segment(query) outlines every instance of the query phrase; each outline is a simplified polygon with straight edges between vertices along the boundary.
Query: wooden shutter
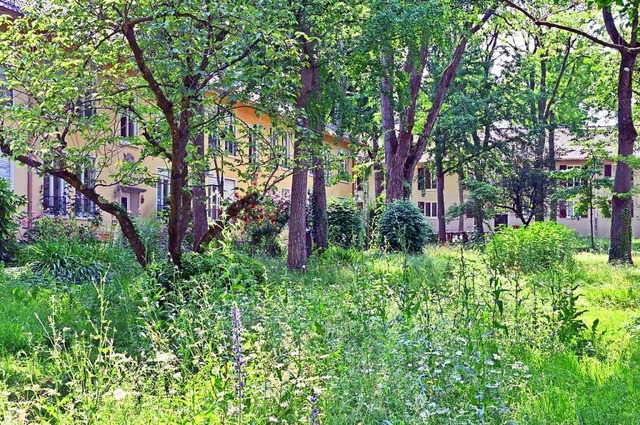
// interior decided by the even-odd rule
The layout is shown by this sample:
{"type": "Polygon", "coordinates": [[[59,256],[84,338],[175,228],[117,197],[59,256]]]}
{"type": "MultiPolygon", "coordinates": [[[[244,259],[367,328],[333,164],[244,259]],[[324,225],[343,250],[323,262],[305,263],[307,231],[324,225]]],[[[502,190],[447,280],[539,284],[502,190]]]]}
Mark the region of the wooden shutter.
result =
{"type": "Polygon", "coordinates": [[[612,165],[610,164],[605,164],[604,167],[604,177],[612,177],[612,165]]]}

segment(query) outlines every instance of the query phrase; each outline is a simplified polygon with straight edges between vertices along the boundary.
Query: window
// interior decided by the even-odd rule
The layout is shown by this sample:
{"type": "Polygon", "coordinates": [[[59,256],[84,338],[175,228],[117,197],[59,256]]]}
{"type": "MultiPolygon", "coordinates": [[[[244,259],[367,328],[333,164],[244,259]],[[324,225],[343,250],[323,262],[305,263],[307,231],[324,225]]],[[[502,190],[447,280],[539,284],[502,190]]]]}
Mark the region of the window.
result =
{"type": "MultiPolygon", "coordinates": [[[[76,217],[85,218],[89,218],[95,216],[96,208],[94,203],[76,190],[74,212],[76,217]]],[[[82,167],[79,171],[79,176],[84,186],[93,187],[95,184],[95,161],[92,157],[85,167],[82,167]]]]}
{"type": "Polygon", "coordinates": [[[249,150],[249,162],[252,164],[257,164],[259,161],[259,154],[257,136],[254,131],[258,131],[254,129],[248,134],[249,150]]]}
{"type": "Polygon", "coordinates": [[[340,169],[339,180],[344,181],[350,181],[351,177],[350,172],[351,168],[350,159],[346,151],[342,149],[338,149],[338,155],[340,162],[340,169]]]}
{"type": "Polygon", "coordinates": [[[156,210],[158,215],[169,207],[169,203],[171,187],[171,184],[169,176],[169,170],[163,169],[158,169],[158,180],[156,186],[157,193],[156,194],[156,210]]]}
{"type": "Polygon", "coordinates": [[[13,105],[13,90],[9,88],[7,84],[7,80],[5,70],[6,70],[4,66],[0,66],[0,101],[4,105],[8,106],[13,105]]]}
{"type": "Polygon", "coordinates": [[[97,86],[95,82],[89,85],[87,92],[80,102],[80,106],[79,110],[80,114],[83,118],[90,118],[94,116],[97,112],[96,103],[94,96],[96,92],[97,86]]]}
{"type": "Polygon", "coordinates": [[[134,113],[132,107],[128,107],[121,113],[120,122],[120,136],[127,138],[135,137],[137,133],[137,123],[134,117],[134,113]]]}
{"type": "Polygon", "coordinates": [[[438,213],[437,212],[437,203],[435,202],[420,202],[419,201],[418,206],[423,212],[427,217],[437,217],[438,213]]]}
{"type": "Polygon", "coordinates": [[[425,208],[426,215],[429,217],[437,217],[438,215],[438,204],[435,202],[429,202],[431,203],[426,203],[425,208]]]}
{"type": "Polygon", "coordinates": [[[418,190],[426,190],[437,189],[437,180],[433,178],[429,170],[425,167],[421,167],[417,169],[418,173],[418,190]]]}
{"type": "Polygon", "coordinates": [[[230,200],[234,199],[236,184],[235,180],[229,179],[224,179],[224,187],[223,185],[225,201],[226,200],[230,200]]]}
{"type": "Polygon", "coordinates": [[[604,177],[612,177],[612,164],[605,164],[604,167],[604,177]]]}
{"type": "MultiPolygon", "coordinates": [[[[580,186],[582,182],[580,178],[578,177],[572,177],[568,179],[567,179],[564,184],[566,188],[572,188],[580,186]]],[[[579,169],[582,167],[575,165],[560,165],[558,170],[565,171],[566,171],[574,169],[579,169]]]]}
{"type": "Polygon", "coordinates": [[[230,114],[227,119],[225,124],[225,128],[221,134],[221,138],[224,140],[225,146],[225,151],[231,156],[236,156],[237,152],[236,133],[234,122],[234,117],[230,114]]]}
{"type": "Polygon", "coordinates": [[[283,135],[281,142],[282,162],[282,167],[289,167],[290,163],[291,151],[291,134],[287,133],[283,135]]]}
{"type": "Polygon", "coordinates": [[[282,188],[282,196],[285,198],[289,199],[291,194],[291,192],[289,188],[282,188]]]}
{"type": "Polygon", "coordinates": [[[67,211],[66,183],[61,178],[50,175],[46,175],[43,178],[42,205],[44,215],[61,216],[66,215],[67,211]]]}
{"type": "Polygon", "coordinates": [[[219,219],[221,215],[219,187],[216,180],[210,177],[207,186],[207,217],[210,219],[215,220],[219,219]]]}

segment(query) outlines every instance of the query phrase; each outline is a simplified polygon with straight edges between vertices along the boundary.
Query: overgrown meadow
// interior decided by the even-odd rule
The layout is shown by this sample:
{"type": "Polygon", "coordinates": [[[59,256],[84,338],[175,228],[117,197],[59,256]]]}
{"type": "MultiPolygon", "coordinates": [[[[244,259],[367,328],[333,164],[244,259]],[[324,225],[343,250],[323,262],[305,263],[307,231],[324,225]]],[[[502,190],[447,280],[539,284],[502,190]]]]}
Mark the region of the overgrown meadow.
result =
{"type": "MultiPolygon", "coordinates": [[[[161,261],[144,272],[121,241],[101,242],[73,227],[42,232],[20,253],[23,266],[0,272],[0,415],[6,423],[99,423],[122,424],[179,423],[226,424],[454,424],[476,423],[563,424],[640,424],[640,271],[633,267],[610,267],[604,253],[582,252],[571,232],[551,222],[524,229],[507,229],[482,246],[432,247],[417,255],[333,248],[312,257],[306,273],[287,273],[283,258],[251,256],[233,242],[221,243],[203,256],[186,255],[184,269],[177,271],[161,261]],[[169,280],[178,289],[166,296],[159,288],[169,280]]],[[[140,229],[151,250],[163,243],[155,223],[147,223],[140,229]]]]}

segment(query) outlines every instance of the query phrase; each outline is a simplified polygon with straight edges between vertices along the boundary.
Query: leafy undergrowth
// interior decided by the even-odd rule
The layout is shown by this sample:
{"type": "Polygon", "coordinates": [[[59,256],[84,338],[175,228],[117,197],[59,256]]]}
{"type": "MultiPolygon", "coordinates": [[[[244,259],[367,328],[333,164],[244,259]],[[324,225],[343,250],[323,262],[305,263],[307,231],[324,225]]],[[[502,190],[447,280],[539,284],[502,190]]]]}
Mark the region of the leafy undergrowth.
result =
{"type": "MultiPolygon", "coordinates": [[[[638,269],[608,266],[604,255],[584,253],[553,263],[553,269],[526,273],[522,258],[508,266],[491,257],[502,248],[494,253],[436,247],[419,256],[391,255],[333,248],[311,260],[306,274],[287,272],[281,259],[262,259],[268,278],[245,285],[228,285],[211,273],[191,278],[160,304],[155,278],[120,266],[99,282],[64,285],[28,271],[0,276],[0,416],[8,423],[193,423],[258,424],[281,423],[341,424],[498,423],[551,424],[640,423],[640,351],[637,294],[640,277],[638,269]]],[[[246,257],[226,252],[220,271],[222,277],[241,268],[246,257]]]]}

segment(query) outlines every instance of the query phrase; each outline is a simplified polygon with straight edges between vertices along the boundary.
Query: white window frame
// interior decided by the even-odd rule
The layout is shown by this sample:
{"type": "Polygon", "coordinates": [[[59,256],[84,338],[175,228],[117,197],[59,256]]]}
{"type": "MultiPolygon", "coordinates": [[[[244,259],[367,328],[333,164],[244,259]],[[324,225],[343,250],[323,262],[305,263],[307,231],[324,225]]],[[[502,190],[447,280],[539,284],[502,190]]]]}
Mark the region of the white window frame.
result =
{"type": "Polygon", "coordinates": [[[212,220],[216,220],[220,218],[221,214],[221,203],[219,190],[219,186],[216,178],[208,174],[207,179],[207,186],[206,190],[207,198],[207,217],[212,220]]]}
{"type": "Polygon", "coordinates": [[[139,129],[138,123],[134,116],[133,110],[131,106],[127,106],[124,110],[120,112],[118,121],[119,125],[119,135],[124,139],[121,139],[121,143],[126,144],[131,144],[126,138],[131,138],[137,136],[139,129]],[[123,127],[123,119],[127,119],[127,125],[123,127]],[[126,134],[123,134],[123,128],[126,128],[126,134]]]}
{"type": "Polygon", "coordinates": [[[171,194],[171,189],[170,170],[166,168],[162,168],[158,167],[157,174],[158,180],[156,184],[156,211],[157,215],[166,210],[167,205],[166,200],[171,194]]]}
{"type": "Polygon", "coordinates": [[[225,178],[224,177],[223,183],[223,187],[224,197],[225,201],[228,201],[233,200],[236,188],[237,183],[235,179],[225,178]],[[230,182],[234,185],[230,188],[228,193],[227,184],[229,182],[230,182]]]}
{"type": "Polygon", "coordinates": [[[233,115],[229,115],[226,119],[224,132],[225,136],[224,138],[221,138],[221,143],[224,142],[224,149],[227,154],[231,157],[237,157],[237,149],[238,149],[236,137],[237,136],[235,122],[235,118],[233,115]],[[232,137],[229,140],[228,133],[230,133],[232,137]]]}

